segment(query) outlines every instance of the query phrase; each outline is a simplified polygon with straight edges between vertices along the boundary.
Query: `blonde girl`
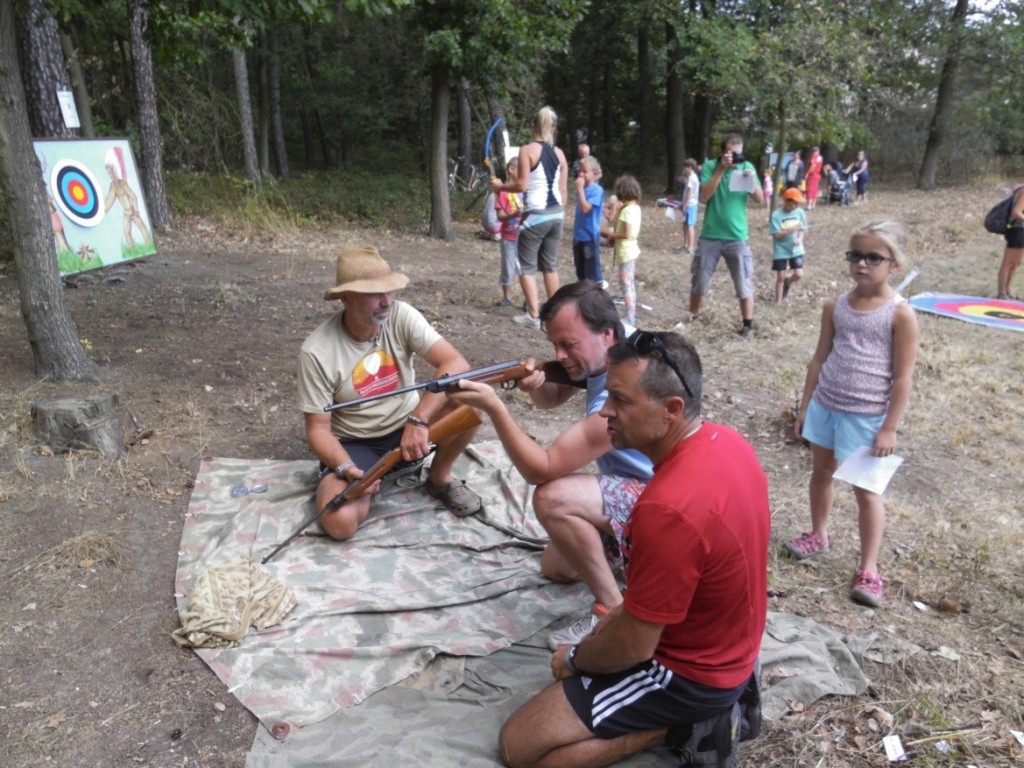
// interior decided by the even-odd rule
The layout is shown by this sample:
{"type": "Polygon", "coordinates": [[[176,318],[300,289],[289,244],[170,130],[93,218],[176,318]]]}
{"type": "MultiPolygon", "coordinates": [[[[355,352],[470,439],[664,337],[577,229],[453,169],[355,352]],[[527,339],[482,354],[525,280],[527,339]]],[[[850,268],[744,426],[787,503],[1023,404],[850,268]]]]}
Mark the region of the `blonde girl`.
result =
{"type": "MultiPolygon", "coordinates": [[[[895,450],[897,429],[907,406],[918,347],[918,326],[913,310],[891,287],[888,280],[906,265],[904,230],[896,221],[875,221],[853,231],[846,258],[854,288],[824,305],[817,348],[809,365],[803,395],[795,426],[796,435],[811,442],[813,466],[809,492],[812,530],[785,544],[788,550],[800,560],[828,552],[830,544],[827,528],[835,493],[832,476],[838,465],[861,446],[869,446],[874,457],[890,456],[895,450]]],[[[885,521],[884,497],[855,486],[861,547],[859,564],[851,586],[850,599],[875,607],[883,601],[883,584],[877,564],[885,521]]]]}
{"type": "Polygon", "coordinates": [[[619,177],[614,184],[614,195],[622,204],[615,219],[614,229],[607,229],[602,233],[614,246],[615,261],[618,266],[620,290],[625,304],[625,322],[631,325],[636,325],[636,296],[635,273],[636,261],[640,254],[638,239],[641,226],[642,213],[639,204],[641,196],[641,189],[638,181],[632,176],[627,174],[619,177]]]}

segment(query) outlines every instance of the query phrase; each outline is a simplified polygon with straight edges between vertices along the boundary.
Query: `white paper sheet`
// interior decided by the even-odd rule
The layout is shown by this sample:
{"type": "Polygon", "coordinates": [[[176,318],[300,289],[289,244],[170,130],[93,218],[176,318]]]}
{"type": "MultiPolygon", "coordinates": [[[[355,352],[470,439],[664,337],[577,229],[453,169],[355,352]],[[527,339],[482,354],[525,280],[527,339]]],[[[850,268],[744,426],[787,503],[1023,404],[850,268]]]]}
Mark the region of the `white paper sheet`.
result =
{"type": "Polygon", "coordinates": [[[752,194],[756,191],[758,184],[757,178],[755,174],[745,175],[741,170],[736,170],[730,175],[729,188],[730,191],[740,191],[752,194]]]}
{"type": "Polygon", "coordinates": [[[873,457],[869,446],[861,446],[842,463],[833,475],[834,478],[848,482],[855,486],[877,494],[883,493],[897,470],[905,459],[895,455],[884,457],[873,457]]]}

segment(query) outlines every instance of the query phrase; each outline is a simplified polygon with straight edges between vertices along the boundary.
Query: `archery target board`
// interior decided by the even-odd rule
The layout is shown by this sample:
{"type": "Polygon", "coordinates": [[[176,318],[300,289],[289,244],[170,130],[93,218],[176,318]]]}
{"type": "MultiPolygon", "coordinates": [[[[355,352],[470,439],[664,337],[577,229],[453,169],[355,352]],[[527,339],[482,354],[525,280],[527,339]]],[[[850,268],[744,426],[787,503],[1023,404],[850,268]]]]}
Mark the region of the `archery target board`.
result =
{"type": "Polygon", "coordinates": [[[70,140],[37,140],[32,144],[40,164],[59,272],[65,275],[98,268],[154,254],[156,249],[139,171],[129,141],[121,138],[70,140]]]}
{"type": "Polygon", "coordinates": [[[950,294],[926,293],[914,295],[908,300],[910,305],[919,311],[935,314],[981,325],[1015,331],[1024,331],[1024,302],[1012,300],[1003,300],[950,294]]]}
{"type": "Polygon", "coordinates": [[[84,227],[94,227],[100,224],[103,219],[104,210],[100,195],[100,186],[90,170],[80,162],[68,158],[55,163],[50,175],[50,192],[57,206],[71,221],[84,227]]]}

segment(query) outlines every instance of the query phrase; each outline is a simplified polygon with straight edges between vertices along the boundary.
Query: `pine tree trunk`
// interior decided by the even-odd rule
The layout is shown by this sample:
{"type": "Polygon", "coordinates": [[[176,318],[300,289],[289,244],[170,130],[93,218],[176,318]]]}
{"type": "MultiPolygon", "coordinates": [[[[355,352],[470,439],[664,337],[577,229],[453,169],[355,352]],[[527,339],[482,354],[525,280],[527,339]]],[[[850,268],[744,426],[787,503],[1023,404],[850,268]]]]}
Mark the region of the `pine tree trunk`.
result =
{"type": "Polygon", "coordinates": [[[450,241],[454,238],[449,190],[447,183],[447,136],[450,102],[450,94],[446,72],[434,72],[432,76],[431,93],[430,173],[431,217],[429,236],[450,241]]]}
{"type": "MultiPolygon", "coordinates": [[[[498,167],[491,170],[492,175],[497,175],[503,178],[507,178],[505,160],[506,148],[505,133],[509,127],[506,120],[495,132],[490,150],[491,156],[497,160],[498,167]]],[[[492,94],[488,96],[487,101],[488,111],[491,125],[505,118],[505,112],[501,97],[492,94]]]]}
{"type": "Polygon", "coordinates": [[[130,9],[131,15],[130,34],[141,156],[142,178],[150,220],[156,231],[169,232],[172,226],[172,218],[166,191],[163,170],[159,120],[157,110],[155,83],[151,50],[145,35],[148,23],[148,9],[146,0],[133,0],[130,9]]]}
{"type": "Polygon", "coordinates": [[[459,173],[463,178],[468,178],[470,164],[473,162],[472,133],[472,119],[469,96],[470,83],[464,78],[460,78],[457,94],[458,122],[458,151],[459,173]]]}
{"type": "Polygon", "coordinates": [[[675,26],[670,22],[665,23],[665,33],[667,53],[666,96],[666,120],[667,190],[670,194],[675,192],[676,177],[680,174],[685,157],[683,93],[682,81],[679,72],[682,55],[675,26]]]}
{"type": "Polygon", "coordinates": [[[281,102],[281,76],[278,39],[276,33],[272,32],[269,35],[270,62],[269,69],[270,103],[271,111],[271,126],[275,158],[276,158],[278,174],[280,178],[288,178],[290,173],[284,136],[281,102]]]}
{"type": "Polygon", "coordinates": [[[243,143],[244,168],[246,176],[258,192],[262,190],[262,182],[258,165],[250,91],[249,87],[246,54],[240,48],[234,48],[232,53],[237,99],[243,143]]]}
{"type": "Polygon", "coordinates": [[[68,75],[65,69],[57,22],[47,8],[43,0],[26,0],[18,5],[24,10],[17,17],[24,95],[27,106],[32,135],[38,138],[69,138],[78,136],[78,130],[66,127],[56,94],[57,90],[70,90],[68,75]]]}
{"type": "Polygon", "coordinates": [[[258,145],[259,166],[263,176],[271,176],[270,161],[270,111],[268,62],[265,48],[259,57],[258,98],[258,114],[259,118],[258,145]]]}
{"type": "Polygon", "coordinates": [[[55,381],[96,381],[99,369],[83,350],[67,307],[57,266],[46,193],[38,161],[31,144],[30,128],[14,40],[14,0],[0,0],[0,185],[4,190],[13,237],[22,311],[37,376],[55,381]]]}
{"type": "Polygon", "coordinates": [[[62,51],[67,64],[74,93],[76,106],[81,126],[81,135],[87,138],[95,138],[95,133],[90,100],[88,90],[77,52],[71,37],[67,34],[61,33],[60,38],[62,51]]]}
{"type": "Polygon", "coordinates": [[[652,164],[651,88],[650,73],[649,38],[646,23],[641,23],[637,31],[638,77],[637,82],[639,129],[638,131],[639,169],[641,176],[645,178],[649,174],[652,164]]]}
{"type": "MultiPolygon", "coordinates": [[[[779,185],[779,181],[782,175],[782,160],[785,146],[788,140],[787,130],[786,99],[784,97],[780,99],[779,110],[778,159],[772,179],[773,191],[777,190],[779,185]]],[[[773,194],[771,198],[769,212],[775,211],[780,205],[781,194],[773,194]]]]}
{"type": "Polygon", "coordinates": [[[962,54],[963,40],[969,6],[968,0],[957,0],[951,19],[951,38],[939,85],[934,113],[930,125],[924,154],[917,184],[918,189],[929,191],[935,190],[939,156],[945,136],[945,131],[953,101],[954,86],[957,72],[962,54]]]}

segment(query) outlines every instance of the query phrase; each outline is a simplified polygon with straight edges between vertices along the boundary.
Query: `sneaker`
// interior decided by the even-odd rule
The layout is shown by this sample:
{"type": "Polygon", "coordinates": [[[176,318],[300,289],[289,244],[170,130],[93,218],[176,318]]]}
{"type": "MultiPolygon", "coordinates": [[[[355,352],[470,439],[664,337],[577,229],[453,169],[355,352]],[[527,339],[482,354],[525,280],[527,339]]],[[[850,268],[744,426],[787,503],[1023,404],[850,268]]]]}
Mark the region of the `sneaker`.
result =
{"type": "Polygon", "coordinates": [[[799,537],[786,543],[785,548],[799,560],[803,560],[829,552],[829,542],[827,538],[824,538],[812,532],[808,532],[803,534],[799,537]]]}
{"type": "Polygon", "coordinates": [[[741,338],[745,340],[748,340],[752,338],[754,334],[754,330],[753,326],[744,325],[738,333],[741,338]]]}
{"type": "Polygon", "coordinates": [[[512,303],[510,299],[505,298],[495,303],[495,307],[506,307],[511,306],[512,303]]]}
{"type": "Polygon", "coordinates": [[[867,571],[858,570],[854,578],[849,596],[852,601],[872,607],[879,607],[884,600],[883,587],[883,582],[878,575],[867,571]]]}
{"type": "Polygon", "coordinates": [[[539,317],[533,318],[527,313],[520,315],[513,316],[513,322],[521,326],[537,330],[541,329],[541,323],[539,317]]]}
{"type": "Polygon", "coordinates": [[[548,638],[549,648],[553,651],[562,645],[575,645],[590,635],[599,622],[601,618],[609,612],[603,604],[595,603],[592,612],[582,617],[563,629],[551,632],[548,638]]]}
{"type": "Polygon", "coordinates": [[[788,296],[790,289],[790,278],[786,277],[784,280],[783,286],[782,297],[784,299],[788,296]]]}
{"type": "Polygon", "coordinates": [[[455,480],[443,485],[437,485],[427,478],[426,489],[429,495],[442,501],[445,506],[454,514],[459,517],[464,517],[472,515],[480,511],[483,506],[480,497],[467,486],[464,481],[455,480]]]}

